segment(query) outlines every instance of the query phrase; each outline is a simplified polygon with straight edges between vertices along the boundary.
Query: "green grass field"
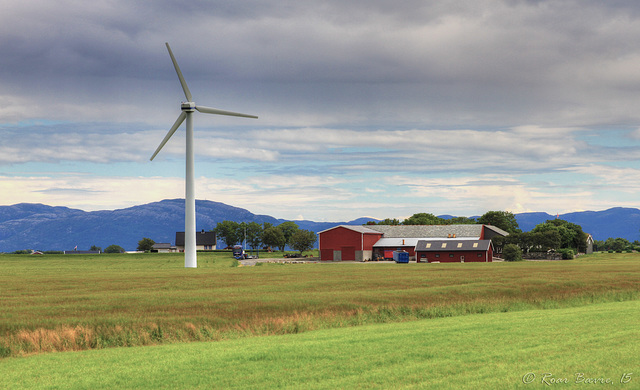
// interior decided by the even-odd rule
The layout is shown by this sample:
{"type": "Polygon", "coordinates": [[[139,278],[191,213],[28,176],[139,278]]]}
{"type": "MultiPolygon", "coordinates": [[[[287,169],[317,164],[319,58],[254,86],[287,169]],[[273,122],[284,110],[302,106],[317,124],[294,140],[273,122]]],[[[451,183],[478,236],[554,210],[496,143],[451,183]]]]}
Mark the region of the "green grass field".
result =
{"type": "MultiPolygon", "coordinates": [[[[542,337],[531,371],[538,376],[556,368],[559,375],[573,375],[579,362],[594,375],[613,375],[613,368],[631,372],[637,367],[638,336],[629,333],[628,321],[639,322],[637,301],[640,296],[640,254],[597,254],[571,261],[549,262],[438,264],[344,264],[268,265],[237,268],[228,253],[199,254],[199,269],[184,269],[181,254],[73,256],[0,255],[0,357],[1,374],[13,367],[29,372],[35,382],[27,383],[12,375],[8,388],[43,387],[57,375],[66,376],[59,359],[91,359],[94,355],[110,364],[84,365],[80,372],[87,372],[72,387],[86,388],[113,383],[118,387],[161,387],[147,377],[155,374],[178,387],[230,387],[292,386],[303,383],[308,387],[427,387],[426,383],[439,384],[444,388],[457,388],[459,384],[487,386],[493,374],[487,371],[481,378],[461,377],[471,359],[481,366],[482,361],[490,360],[497,380],[507,389],[524,383],[512,380],[527,373],[514,372],[523,367],[492,356],[514,359],[508,340],[528,332],[563,333],[550,341],[542,337]],[[319,337],[327,342],[327,353],[312,352],[311,367],[333,367],[331,378],[309,377],[302,359],[295,357],[296,344],[312,343],[319,337]],[[402,359],[398,353],[421,354],[416,347],[439,339],[455,343],[470,357],[433,355],[434,359],[402,359]],[[183,378],[184,386],[166,380],[165,371],[154,363],[168,352],[166,366],[184,366],[194,359],[202,373],[202,384],[196,378],[183,378]],[[488,352],[467,347],[476,342],[458,324],[478,328],[478,341],[499,347],[488,352]],[[580,339],[615,346],[595,353],[589,346],[569,353],[580,339]],[[615,340],[617,331],[629,337],[636,354],[631,354],[615,340]],[[118,360],[134,359],[137,373],[119,366],[118,360]],[[610,312],[617,322],[597,322],[599,311],[610,312]],[[346,344],[356,355],[341,357],[335,350],[346,344]],[[30,365],[52,367],[44,376],[29,369],[30,365]],[[561,318],[575,316],[576,326],[562,325],[561,318]],[[377,347],[386,343],[409,346],[405,349],[377,347]],[[242,352],[265,349],[258,359],[242,352]],[[361,334],[384,334],[352,343],[361,334]],[[235,362],[248,368],[245,372],[226,363],[235,362]],[[569,360],[553,350],[566,348],[569,360]],[[589,359],[612,359],[608,366],[589,359]],[[293,343],[286,351],[268,349],[293,343]],[[126,374],[146,379],[138,384],[126,374]],[[93,350],[80,353],[54,353],[50,352],[93,350]],[[96,379],[95,370],[109,369],[96,379]],[[359,386],[353,381],[360,377],[367,379],[359,386]],[[548,357],[542,347],[554,348],[548,357]],[[278,366],[280,361],[291,363],[291,367],[278,366]],[[610,305],[606,302],[627,302],[610,305]]],[[[437,342],[433,348],[453,350],[455,345],[437,342]]]]}
{"type": "Polygon", "coordinates": [[[640,301],[596,304],[577,308],[484,314],[308,332],[303,334],[247,338],[225,341],[59,353],[7,359],[0,363],[0,376],[8,389],[72,388],[95,389],[130,388],[169,389],[284,388],[327,389],[376,388],[491,389],[574,387],[638,388],[640,384],[637,323],[640,318],[640,301]]]}

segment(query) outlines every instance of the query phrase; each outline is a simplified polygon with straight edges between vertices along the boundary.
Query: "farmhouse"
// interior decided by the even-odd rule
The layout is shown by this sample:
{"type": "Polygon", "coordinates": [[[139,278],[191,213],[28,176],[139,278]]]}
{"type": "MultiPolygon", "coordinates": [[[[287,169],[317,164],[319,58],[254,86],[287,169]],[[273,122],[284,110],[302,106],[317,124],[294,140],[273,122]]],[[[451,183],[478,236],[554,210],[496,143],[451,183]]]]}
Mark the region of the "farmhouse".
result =
{"type": "Polygon", "coordinates": [[[319,232],[319,244],[321,260],[332,261],[354,260],[359,261],[381,258],[391,259],[394,250],[403,250],[408,252],[411,260],[425,261],[435,257],[436,252],[431,250],[436,242],[440,242],[440,249],[448,249],[439,253],[439,259],[445,254],[449,260],[451,252],[455,252],[454,259],[468,261],[492,261],[493,251],[490,239],[496,236],[505,236],[509,234],[496,226],[477,224],[465,224],[461,225],[371,225],[363,226],[341,225],[319,232]],[[446,248],[442,248],[442,242],[451,242],[446,248]],[[478,247],[483,252],[482,256],[478,256],[478,247]],[[417,256],[416,249],[423,249],[417,256]],[[433,243],[428,249],[426,243],[433,243]],[[454,246],[455,251],[447,251],[454,246]],[[461,242],[462,246],[458,247],[461,242]]]}
{"type": "MultiPolygon", "coordinates": [[[[206,233],[203,229],[201,232],[196,232],[196,250],[216,250],[217,240],[215,232],[210,231],[206,233]]],[[[185,232],[176,232],[176,248],[178,252],[184,252],[185,240],[185,232]]]]}

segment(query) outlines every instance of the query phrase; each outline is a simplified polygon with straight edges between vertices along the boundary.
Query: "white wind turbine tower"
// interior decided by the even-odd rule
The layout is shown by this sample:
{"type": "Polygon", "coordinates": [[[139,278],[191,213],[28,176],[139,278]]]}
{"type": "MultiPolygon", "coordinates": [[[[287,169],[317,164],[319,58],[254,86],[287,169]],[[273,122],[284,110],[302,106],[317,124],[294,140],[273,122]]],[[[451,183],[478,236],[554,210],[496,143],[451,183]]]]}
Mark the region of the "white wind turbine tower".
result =
{"type": "Polygon", "coordinates": [[[186,118],[186,167],[185,190],[185,268],[197,268],[196,239],[195,190],[193,138],[193,126],[192,117],[195,110],[203,113],[242,117],[253,118],[258,118],[257,116],[249,115],[216,109],[197,105],[192,101],[192,97],[185,80],[168,43],[165,43],[174,66],[183,89],[187,101],[181,104],[181,113],[150,159],[152,161],[186,118]]]}

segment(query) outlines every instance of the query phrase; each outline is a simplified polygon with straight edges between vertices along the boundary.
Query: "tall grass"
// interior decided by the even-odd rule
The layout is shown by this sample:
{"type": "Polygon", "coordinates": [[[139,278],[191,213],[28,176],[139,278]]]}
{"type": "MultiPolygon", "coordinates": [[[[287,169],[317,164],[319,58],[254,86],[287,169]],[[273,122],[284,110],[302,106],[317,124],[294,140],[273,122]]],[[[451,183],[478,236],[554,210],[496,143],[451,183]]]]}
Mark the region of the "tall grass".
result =
{"type": "Polygon", "coordinates": [[[469,314],[580,306],[602,302],[634,300],[640,296],[640,254],[609,254],[584,257],[574,261],[473,264],[320,264],[250,267],[231,267],[233,260],[228,254],[208,253],[199,255],[199,269],[185,269],[183,256],[172,254],[76,256],[53,255],[38,257],[1,255],[0,263],[0,356],[14,356],[34,353],[162,344],[166,343],[231,339],[257,335],[272,335],[298,333],[318,329],[457,316],[469,314]]]}
{"type": "Polygon", "coordinates": [[[1,386],[8,388],[48,389],[63,388],[108,389],[118,388],[153,389],[264,389],[278,388],[331,389],[371,388],[390,389],[418,388],[431,389],[499,389],[584,388],[638,388],[637,324],[640,319],[640,301],[591,305],[583,307],[544,311],[537,310],[508,313],[496,313],[400,323],[316,331],[303,334],[232,340],[213,343],[178,344],[147,348],[109,349],[5,359],[0,365],[1,386]],[[584,378],[610,380],[610,384],[589,384],[584,378]],[[552,384],[553,379],[567,382],[552,384]]]}

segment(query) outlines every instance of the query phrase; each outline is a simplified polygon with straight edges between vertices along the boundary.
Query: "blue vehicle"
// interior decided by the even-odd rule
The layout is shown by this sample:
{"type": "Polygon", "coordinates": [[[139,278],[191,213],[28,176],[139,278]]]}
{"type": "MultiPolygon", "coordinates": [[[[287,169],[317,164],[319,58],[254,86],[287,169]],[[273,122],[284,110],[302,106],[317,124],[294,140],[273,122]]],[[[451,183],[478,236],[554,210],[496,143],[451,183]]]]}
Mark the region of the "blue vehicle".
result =
{"type": "Polygon", "coordinates": [[[238,260],[245,259],[246,257],[243,247],[240,245],[235,245],[233,248],[233,254],[234,258],[238,260]]]}

